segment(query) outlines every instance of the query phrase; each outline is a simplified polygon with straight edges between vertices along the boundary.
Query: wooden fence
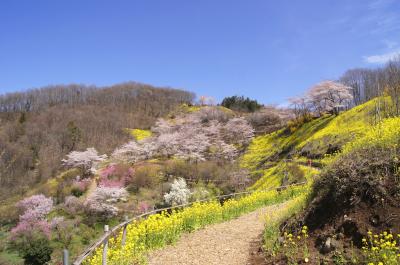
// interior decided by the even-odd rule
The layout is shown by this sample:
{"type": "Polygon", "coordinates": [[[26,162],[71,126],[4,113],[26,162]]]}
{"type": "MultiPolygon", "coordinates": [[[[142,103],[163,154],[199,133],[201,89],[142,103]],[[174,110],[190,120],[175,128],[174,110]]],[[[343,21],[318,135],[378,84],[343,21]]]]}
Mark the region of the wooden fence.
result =
{"type": "MultiPolygon", "coordinates": [[[[219,200],[221,203],[227,199],[243,195],[250,194],[257,190],[247,191],[218,196],[185,204],[169,207],[157,209],[129,218],[125,217],[125,221],[121,223],[114,227],[110,230],[108,225],[105,225],[104,230],[104,235],[97,241],[85,250],[71,265],[81,265],[85,259],[92,255],[95,250],[103,244],[102,265],[107,265],[107,258],[108,242],[110,237],[115,236],[122,230],[122,237],[121,244],[125,246],[126,240],[127,230],[127,226],[134,221],[140,219],[145,218],[150,215],[156,214],[178,208],[185,208],[195,203],[200,202],[205,202],[215,200],[219,200]]],[[[300,183],[288,185],[262,190],[262,192],[265,192],[273,190],[282,190],[291,187],[296,186],[300,186],[306,184],[306,181],[300,183]]],[[[63,250],[63,265],[69,265],[69,254],[68,250],[63,250]]]]}

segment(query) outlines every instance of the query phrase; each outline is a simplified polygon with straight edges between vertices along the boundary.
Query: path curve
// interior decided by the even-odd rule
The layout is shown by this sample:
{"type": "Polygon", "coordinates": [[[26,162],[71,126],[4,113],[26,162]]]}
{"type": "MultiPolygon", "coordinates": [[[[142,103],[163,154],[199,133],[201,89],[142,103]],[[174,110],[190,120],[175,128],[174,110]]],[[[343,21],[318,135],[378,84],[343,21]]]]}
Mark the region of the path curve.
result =
{"type": "Polygon", "coordinates": [[[243,215],[236,219],[221,223],[208,226],[206,228],[190,233],[185,234],[173,245],[149,253],[149,265],[229,265],[245,265],[250,264],[251,249],[254,249],[252,242],[259,239],[263,232],[265,221],[265,215],[278,209],[284,207],[284,203],[262,208],[248,214],[243,215]]]}

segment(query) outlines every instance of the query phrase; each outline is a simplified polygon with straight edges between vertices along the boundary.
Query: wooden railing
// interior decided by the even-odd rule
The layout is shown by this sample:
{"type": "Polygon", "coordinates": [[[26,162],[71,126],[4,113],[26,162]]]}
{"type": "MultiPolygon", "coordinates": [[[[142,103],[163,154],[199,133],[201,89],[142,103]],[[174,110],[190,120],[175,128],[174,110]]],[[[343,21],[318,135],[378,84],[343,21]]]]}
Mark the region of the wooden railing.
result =
{"type": "MultiPolygon", "coordinates": [[[[85,250],[71,265],[81,265],[85,259],[92,255],[95,250],[102,245],[103,245],[102,265],[107,265],[107,256],[108,244],[109,238],[118,234],[121,229],[123,229],[122,236],[121,244],[125,246],[126,240],[127,230],[127,226],[134,221],[151,215],[160,213],[164,211],[168,211],[179,208],[185,208],[199,202],[205,202],[215,200],[219,200],[221,203],[228,198],[236,197],[242,195],[251,194],[255,192],[260,192],[259,190],[248,191],[240,192],[217,196],[211,198],[200,200],[193,202],[185,204],[169,207],[157,209],[129,218],[125,217],[125,221],[121,223],[109,230],[109,226],[105,224],[104,231],[104,235],[97,241],[85,250]]],[[[263,190],[260,191],[263,192],[274,190],[280,190],[285,189],[291,187],[305,185],[307,181],[289,185],[287,185],[263,190]]],[[[69,265],[69,254],[68,250],[63,250],[63,265],[69,265]]]]}

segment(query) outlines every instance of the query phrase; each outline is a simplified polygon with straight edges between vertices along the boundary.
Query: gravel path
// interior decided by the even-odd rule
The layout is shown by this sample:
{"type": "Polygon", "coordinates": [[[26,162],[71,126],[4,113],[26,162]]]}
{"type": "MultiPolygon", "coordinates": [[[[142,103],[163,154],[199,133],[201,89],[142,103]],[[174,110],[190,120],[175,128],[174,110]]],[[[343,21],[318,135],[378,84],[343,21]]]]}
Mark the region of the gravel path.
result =
{"type": "Polygon", "coordinates": [[[208,226],[204,229],[198,230],[192,233],[184,234],[175,245],[169,246],[153,252],[149,254],[149,265],[243,265],[250,264],[251,249],[254,249],[251,245],[254,241],[259,239],[264,229],[264,222],[266,214],[275,210],[279,207],[283,207],[283,203],[263,208],[229,221],[222,223],[208,226]]]}

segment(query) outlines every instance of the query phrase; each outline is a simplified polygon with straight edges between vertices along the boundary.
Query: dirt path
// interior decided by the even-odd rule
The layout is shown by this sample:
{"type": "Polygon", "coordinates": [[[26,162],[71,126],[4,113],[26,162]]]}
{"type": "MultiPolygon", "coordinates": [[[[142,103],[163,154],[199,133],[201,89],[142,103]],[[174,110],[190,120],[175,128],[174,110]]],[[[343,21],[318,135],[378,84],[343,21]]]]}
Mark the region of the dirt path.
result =
{"type": "Polygon", "coordinates": [[[155,251],[149,254],[149,264],[154,265],[241,265],[251,264],[251,257],[254,251],[254,242],[259,242],[260,237],[264,229],[264,225],[265,215],[269,212],[273,212],[279,207],[284,207],[284,203],[263,208],[242,216],[236,219],[222,223],[209,226],[203,229],[183,235],[177,243],[172,246],[168,246],[163,249],[155,251]]]}

